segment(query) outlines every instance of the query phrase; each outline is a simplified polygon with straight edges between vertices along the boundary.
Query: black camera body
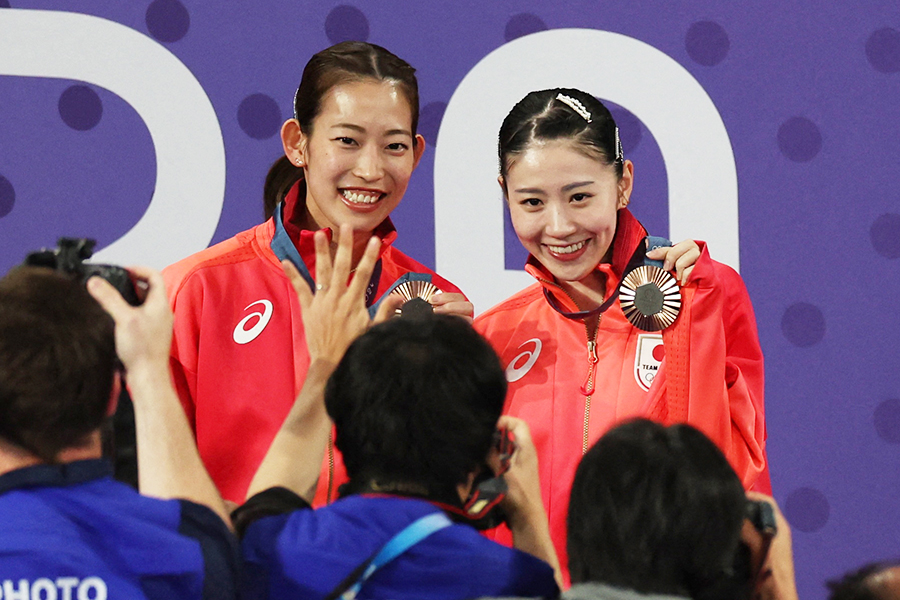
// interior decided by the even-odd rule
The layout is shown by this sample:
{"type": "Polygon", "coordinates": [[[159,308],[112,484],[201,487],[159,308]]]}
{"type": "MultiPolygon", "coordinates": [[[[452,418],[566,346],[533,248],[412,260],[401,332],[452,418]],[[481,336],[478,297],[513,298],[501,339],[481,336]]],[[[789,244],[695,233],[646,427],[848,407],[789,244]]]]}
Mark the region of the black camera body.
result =
{"type": "Polygon", "coordinates": [[[54,249],[43,249],[28,254],[25,260],[24,265],[49,268],[75,277],[84,285],[91,276],[99,276],[111,284],[132,307],[142,304],[145,295],[143,289],[138,286],[128,271],[121,267],[112,265],[88,263],[84,262],[93,255],[93,251],[96,241],[88,238],[64,238],[58,239],[58,247],[54,249]]]}

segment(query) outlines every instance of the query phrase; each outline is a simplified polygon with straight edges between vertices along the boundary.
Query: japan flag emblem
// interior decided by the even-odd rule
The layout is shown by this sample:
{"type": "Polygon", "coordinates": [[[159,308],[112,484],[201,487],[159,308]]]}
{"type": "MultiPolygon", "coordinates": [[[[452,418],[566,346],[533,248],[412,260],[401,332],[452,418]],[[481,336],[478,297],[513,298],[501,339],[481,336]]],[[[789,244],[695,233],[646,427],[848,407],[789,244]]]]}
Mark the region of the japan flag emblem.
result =
{"type": "Polygon", "coordinates": [[[657,374],[662,361],[665,355],[665,348],[661,334],[640,334],[638,337],[635,359],[634,375],[639,386],[645,391],[649,391],[651,385],[657,374]]]}

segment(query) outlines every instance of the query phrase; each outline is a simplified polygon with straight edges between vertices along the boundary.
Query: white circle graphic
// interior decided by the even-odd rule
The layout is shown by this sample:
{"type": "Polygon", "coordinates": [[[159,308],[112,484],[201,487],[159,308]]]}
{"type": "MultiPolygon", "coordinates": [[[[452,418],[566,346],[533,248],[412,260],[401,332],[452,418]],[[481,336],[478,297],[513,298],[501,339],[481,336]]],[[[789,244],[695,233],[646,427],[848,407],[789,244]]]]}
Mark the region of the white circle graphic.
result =
{"type": "Polygon", "coordinates": [[[125,235],[96,253],[94,260],[119,264],[144,264],[161,268],[206,247],[214,235],[224,203],[225,175],[225,154],[223,138],[217,117],[208,95],[188,68],[166,47],[144,34],[119,23],[91,15],[59,11],[5,8],[0,11],[0,75],[55,78],[82,81],[107,89],[131,105],[144,121],[152,139],[156,154],[157,175],[153,197],[144,215],[125,235]]]}

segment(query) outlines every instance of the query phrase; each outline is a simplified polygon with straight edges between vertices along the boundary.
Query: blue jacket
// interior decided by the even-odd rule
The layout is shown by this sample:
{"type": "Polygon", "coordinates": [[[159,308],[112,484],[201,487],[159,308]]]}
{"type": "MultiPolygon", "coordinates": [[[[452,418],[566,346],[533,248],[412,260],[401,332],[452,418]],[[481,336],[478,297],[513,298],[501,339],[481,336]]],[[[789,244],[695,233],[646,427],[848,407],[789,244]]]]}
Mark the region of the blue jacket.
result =
{"type": "Polygon", "coordinates": [[[181,500],[165,501],[142,496],[129,487],[111,479],[111,469],[103,460],[88,460],[59,465],[39,465],[16,470],[0,476],[0,590],[3,598],[33,598],[236,599],[239,557],[235,539],[218,516],[204,506],[181,500]]]}
{"type": "MultiPolygon", "coordinates": [[[[425,500],[391,496],[353,495],[316,510],[302,509],[258,519],[247,527],[242,543],[245,565],[245,598],[324,598],[361,564],[371,557],[397,533],[422,516],[438,512],[439,508],[425,500]]],[[[552,568],[546,563],[526,553],[500,545],[484,537],[467,524],[454,524],[429,536],[380,569],[365,583],[357,597],[361,600],[371,598],[448,600],[500,595],[518,595],[555,597],[558,593],[552,568]]]]}

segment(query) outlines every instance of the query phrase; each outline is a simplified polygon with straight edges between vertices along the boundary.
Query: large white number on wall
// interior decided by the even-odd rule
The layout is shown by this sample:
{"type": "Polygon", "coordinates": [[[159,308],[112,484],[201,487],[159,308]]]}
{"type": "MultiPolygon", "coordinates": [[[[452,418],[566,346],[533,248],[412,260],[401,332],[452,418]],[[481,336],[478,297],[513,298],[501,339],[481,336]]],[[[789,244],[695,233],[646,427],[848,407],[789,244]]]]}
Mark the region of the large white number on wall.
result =
{"type": "Polygon", "coordinates": [[[214,234],[223,207],[225,178],[225,156],[221,129],[209,98],[189,69],[166,48],[145,35],[118,23],[88,15],[65,12],[0,8],[0,75],[54,78],[84,81],[107,89],[129,103],[145,122],[154,143],[157,166],[155,191],[148,209],[136,225],[121,238],[97,253],[97,260],[125,264],[148,264],[161,267],[206,247],[214,234]]]}
{"type": "Polygon", "coordinates": [[[499,48],[480,61],[462,81],[449,102],[440,129],[434,166],[435,190],[436,269],[468,293],[479,313],[534,281],[525,272],[504,270],[503,209],[497,178],[496,139],[502,120],[515,103],[530,91],[555,87],[577,87],[623,106],[642,120],[657,141],[664,160],[668,177],[670,238],[677,240],[689,237],[707,240],[716,259],[739,268],[737,177],[732,148],[722,118],[703,87],[675,60],[644,42],[619,34],[589,29],[556,29],[519,38],[499,48]]]}

